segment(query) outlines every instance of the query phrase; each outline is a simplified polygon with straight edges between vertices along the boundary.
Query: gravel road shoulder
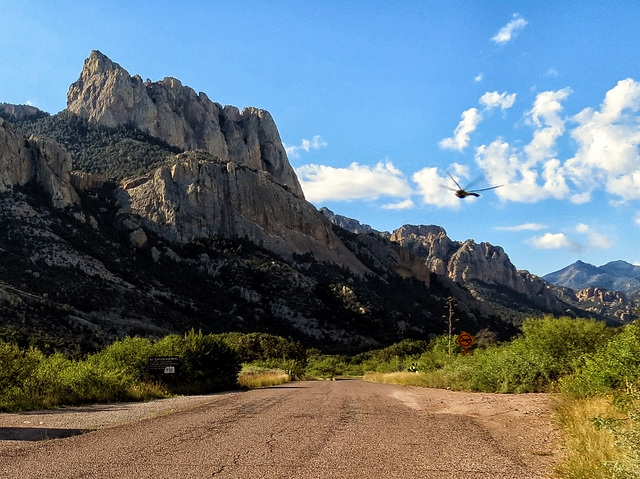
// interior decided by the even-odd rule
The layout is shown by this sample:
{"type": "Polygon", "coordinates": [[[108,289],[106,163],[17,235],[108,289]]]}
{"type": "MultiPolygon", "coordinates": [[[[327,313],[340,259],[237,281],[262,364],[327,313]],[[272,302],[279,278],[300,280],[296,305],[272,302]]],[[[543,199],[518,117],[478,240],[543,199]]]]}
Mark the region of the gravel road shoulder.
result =
{"type": "Polygon", "coordinates": [[[239,391],[219,394],[187,396],[182,396],[145,402],[102,404],[61,408],[49,410],[0,414],[0,454],[4,449],[25,446],[35,441],[55,439],[68,437],[90,431],[112,427],[141,420],[148,419],[214,402],[230,394],[241,394],[239,391]]]}

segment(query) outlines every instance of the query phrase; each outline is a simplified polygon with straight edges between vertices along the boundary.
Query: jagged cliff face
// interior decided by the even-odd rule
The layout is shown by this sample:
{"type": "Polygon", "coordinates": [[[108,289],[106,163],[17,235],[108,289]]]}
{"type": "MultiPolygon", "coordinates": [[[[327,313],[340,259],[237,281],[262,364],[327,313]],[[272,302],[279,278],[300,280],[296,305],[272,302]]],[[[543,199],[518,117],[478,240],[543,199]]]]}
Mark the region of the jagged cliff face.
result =
{"type": "Polygon", "coordinates": [[[293,253],[301,254],[312,253],[318,260],[331,262],[345,266],[357,273],[364,274],[367,270],[334,234],[330,222],[310,204],[275,181],[271,175],[231,162],[221,162],[210,156],[196,153],[178,155],[174,167],[157,169],[145,177],[128,182],[116,193],[122,214],[133,214],[140,218],[145,227],[172,241],[182,242],[219,235],[226,237],[243,237],[285,257],[291,257],[293,253]]]}
{"type": "Polygon", "coordinates": [[[230,161],[268,172],[281,184],[287,187],[296,195],[303,198],[303,192],[293,169],[289,163],[276,126],[271,116],[267,111],[255,108],[245,108],[241,112],[234,106],[223,106],[213,102],[203,93],[196,94],[194,90],[181,84],[179,80],[168,77],[159,82],[143,81],[140,76],[130,76],[127,71],[98,51],[93,51],[85,61],[79,79],[70,86],[67,98],[67,109],[83,117],[109,127],[113,127],[130,124],[183,150],[204,150],[226,162],[230,161]]]}
{"type": "Polygon", "coordinates": [[[16,133],[12,127],[5,121],[0,118],[0,191],[7,191],[16,186],[23,186],[33,182],[37,183],[49,194],[53,206],[60,208],[78,204],[80,198],[70,182],[71,160],[69,154],[53,141],[33,136],[26,140],[16,133]]]}
{"type": "Polygon", "coordinates": [[[565,307],[549,287],[547,283],[536,276],[524,271],[517,270],[501,247],[484,242],[478,244],[471,240],[463,242],[453,241],[446,235],[446,231],[441,227],[432,225],[422,225],[418,226],[406,225],[391,233],[391,240],[404,246],[423,258],[428,268],[435,273],[443,275],[456,282],[463,284],[475,280],[489,284],[503,286],[528,297],[557,313],[564,313],[565,307]]]}

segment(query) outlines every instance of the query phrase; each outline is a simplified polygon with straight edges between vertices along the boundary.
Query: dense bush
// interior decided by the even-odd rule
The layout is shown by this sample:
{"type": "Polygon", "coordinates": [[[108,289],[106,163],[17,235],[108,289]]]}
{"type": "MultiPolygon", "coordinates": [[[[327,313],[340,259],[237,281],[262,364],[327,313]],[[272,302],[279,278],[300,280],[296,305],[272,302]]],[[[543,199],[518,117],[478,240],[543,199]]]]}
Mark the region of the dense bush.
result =
{"type": "Polygon", "coordinates": [[[218,336],[191,331],[183,336],[171,335],[154,342],[145,338],[127,338],[115,342],[100,352],[90,355],[83,359],[73,359],[61,353],[46,354],[35,348],[24,349],[0,340],[0,409],[5,411],[52,407],[75,404],[148,399],[165,396],[169,393],[203,393],[236,387],[236,382],[241,366],[236,353],[218,336]],[[152,375],[149,371],[149,358],[153,356],[174,356],[180,356],[180,367],[177,375],[168,380],[152,375]]]}
{"type": "Polygon", "coordinates": [[[303,377],[307,363],[307,353],[304,347],[298,342],[294,342],[281,337],[265,333],[226,333],[219,335],[223,340],[238,356],[239,362],[266,368],[276,368],[288,371],[293,377],[303,377]]]}
{"type": "Polygon", "coordinates": [[[194,393],[204,393],[231,388],[235,386],[241,367],[241,363],[235,351],[226,344],[220,335],[205,334],[192,330],[183,336],[173,335],[167,336],[155,344],[156,350],[166,355],[180,356],[178,383],[175,387],[179,392],[194,393]]]}
{"type": "Polygon", "coordinates": [[[561,378],[574,372],[579,368],[584,355],[595,351],[606,343],[612,332],[603,322],[583,319],[545,317],[544,319],[529,319],[522,324],[522,334],[510,343],[493,348],[479,350],[472,356],[461,358],[462,362],[459,366],[469,377],[469,387],[474,390],[505,392],[540,392],[554,389],[561,378]]]}
{"type": "Polygon", "coordinates": [[[605,394],[631,386],[636,388],[640,387],[640,323],[635,323],[626,326],[617,334],[610,339],[605,346],[584,358],[584,364],[577,373],[566,378],[562,381],[563,391],[575,397],[587,397],[599,394],[605,394]]]}
{"type": "Polygon", "coordinates": [[[89,357],[87,361],[106,370],[111,370],[118,376],[120,381],[124,384],[132,384],[138,382],[152,380],[148,367],[149,357],[153,356],[164,355],[160,352],[158,347],[152,343],[149,339],[137,337],[128,337],[124,339],[116,341],[100,352],[89,357]]]}

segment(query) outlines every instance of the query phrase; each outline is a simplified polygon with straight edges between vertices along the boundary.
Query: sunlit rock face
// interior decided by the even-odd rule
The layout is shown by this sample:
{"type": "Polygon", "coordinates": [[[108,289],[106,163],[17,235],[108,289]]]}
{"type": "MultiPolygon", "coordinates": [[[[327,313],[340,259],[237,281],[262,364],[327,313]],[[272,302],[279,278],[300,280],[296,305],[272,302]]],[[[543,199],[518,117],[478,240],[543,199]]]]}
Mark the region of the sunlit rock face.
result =
{"type": "Polygon", "coordinates": [[[0,118],[0,191],[6,191],[11,189],[15,186],[24,186],[33,182],[42,187],[48,194],[54,207],[61,208],[74,205],[79,203],[79,197],[70,180],[71,164],[71,156],[55,142],[48,139],[32,136],[27,140],[16,133],[10,124],[0,118]]]}
{"type": "Polygon", "coordinates": [[[159,82],[143,81],[139,75],[131,76],[127,71],[98,51],[93,51],[85,61],[79,79],[70,86],[67,97],[67,109],[82,117],[108,127],[114,127],[129,124],[184,150],[204,150],[224,161],[233,161],[270,174],[280,183],[302,198],[303,192],[294,171],[289,162],[276,126],[268,111],[249,107],[240,111],[234,106],[223,106],[212,101],[203,93],[197,93],[174,78],[168,77],[159,82]]]}

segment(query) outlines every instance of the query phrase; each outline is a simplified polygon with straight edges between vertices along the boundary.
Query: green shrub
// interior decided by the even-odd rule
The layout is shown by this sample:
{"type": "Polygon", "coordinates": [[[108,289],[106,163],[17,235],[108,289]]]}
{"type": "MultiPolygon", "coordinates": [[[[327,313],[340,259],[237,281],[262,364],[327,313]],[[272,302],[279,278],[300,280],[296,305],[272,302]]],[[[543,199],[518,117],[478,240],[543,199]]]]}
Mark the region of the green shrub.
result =
{"type": "Polygon", "coordinates": [[[234,350],[238,357],[239,361],[245,364],[252,364],[267,368],[274,368],[289,371],[296,377],[300,377],[304,375],[307,362],[307,353],[300,343],[291,341],[281,337],[265,333],[225,333],[220,336],[229,347],[234,350]]]}
{"type": "Polygon", "coordinates": [[[431,375],[431,384],[444,384],[448,382],[450,387],[478,391],[510,393],[539,392],[553,390],[561,378],[578,370],[585,354],[592,353],[602,346],[614,332],[602,322],[584,319],[546,317],[542,319],[527,319],[522,326],[522,334],[512,342],[500,345],[473,349],[473,355],[460,356],[461,348],[455,344],[449,355],[450,341],[447,335],[434,339],[417,361],[417,370],[431,375]],[[441,380],[436,379],[439,374],[441,380]]]}
{"type": "Polygon", "coordinates": [[[200,393],[211,392],[235,387],[241,364],[236,353],[226,344],[222,337],[191,330],[183,336],[170,335],[155,343],[155,351],[164,355],[175,355],[180,357],[180,362],[178,376],[179,383],[174,386],[176,391],[188,393],[200,393]]]}
{"type": "Polygon", "coordinates": [[[44,356],[38,351],[32,348],[27,350],[19,348],[17,345],[5,342],[0,340],[0,373],[0,398],[4,398],[16,388],[21,388],[25,381],[32,373],[44,356]]]}
{"type": "Polygon", "coordinates": [[[584,355],[595,351],[605,343],[613,332],[603,322],[585,319],[561,318],[546,317],[542,319],[527,319],[522,326],[522,334],[511,343],[482,350],[476,350],[474,355],[462,358],[455,363],[464,362],[468,369],[470,389],[501,392],[542,392],[554,389],[561,378],[576,371],[580,366],[584,355]]]}
{"type": "Polygon", "coordinates": [[[316,378],[329,379],[343,375],[347,366],[343,359],[342,359],[337,356],[315,356],[310,358],[306,371],[306,375],[316,378]]]}
{"type": "Polygon", "coordinates": [[[442,335],[432,340],[428,345],[426,349],[420,356],[417,361],[417,365],[418,371],[424,372],[433,371],[440,369],[459,355],[462,350],[455,342],[455,336],[450,338],[449,335],[442,335]]]}
{"type": "Polygon", "coordinates": [[[584,358],[584,366],[573,376],[565,378],[562,382],[563,391],[574,397],[588,397],[600,394],[606,394],[613,391],[626,388],[628,384],[637,386],[640,379],[640,323],[634,323],[626,326],[617,334],[611,338],[604,347],[584,358]]]}
{"type": "Polygon", "coordinates": [[[105,372],[109,371],[118,377],[119,381],[126,385],[142,381],[148,381],[153,379],[149,373],[148,364],[150,356],[161,355],[157,353],[158,347],[153,344],[149,339],[137,337],[127,337],[124,339],[118,340],[113,343],[100,352],[90,357],[88,361],[99,366],[105,372]]]}

